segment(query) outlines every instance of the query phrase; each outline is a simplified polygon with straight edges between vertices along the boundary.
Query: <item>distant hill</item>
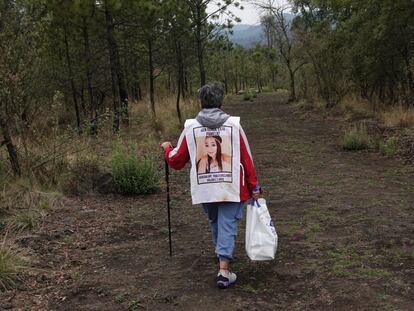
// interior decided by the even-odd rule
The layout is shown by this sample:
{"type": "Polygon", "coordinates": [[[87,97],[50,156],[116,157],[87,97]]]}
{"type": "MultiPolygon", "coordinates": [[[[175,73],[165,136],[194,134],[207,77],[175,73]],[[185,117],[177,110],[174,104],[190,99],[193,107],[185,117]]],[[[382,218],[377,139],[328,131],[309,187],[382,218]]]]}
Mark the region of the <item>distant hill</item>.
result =
{"type": "Polygon", "coordinates": [[[234,43],[238,44],[246,48],[252,48],[257,44],[261,44],[265,43],[265,37],[261,25],[252,25],[238,24],[233,27],[233,34],[229,34],[229,39],[234,43]]]}
{"type": "MultiPolygon", "coordinates": [[[[229,39],[234,43],[238,44],[246,48],[251,48],[258,44],[265,44],[265,36],[261,25],[237,24],[233,26],[233,34],[229,34],[229,39]]],[[[285,13],[285,17],[288,22],[292,21],[295,16],[289,13],[285,13]]]]}

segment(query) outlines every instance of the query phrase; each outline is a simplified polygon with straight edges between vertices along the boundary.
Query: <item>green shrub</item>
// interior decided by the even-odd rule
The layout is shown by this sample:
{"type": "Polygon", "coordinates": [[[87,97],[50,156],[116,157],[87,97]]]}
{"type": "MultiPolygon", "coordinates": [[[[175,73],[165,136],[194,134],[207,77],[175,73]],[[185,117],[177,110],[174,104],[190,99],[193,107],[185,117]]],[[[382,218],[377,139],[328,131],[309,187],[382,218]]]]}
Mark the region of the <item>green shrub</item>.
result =
{"type": "Polygon", "coordinates": [[[127,307],[128,311],[138,310],[136,309],[140,308],[144,308],[144,307],[139,300],[133,300],[129,302],[127,307]]]}
{"type": "Polygon", "coordinates": [[[119,193],[128,195],[135,194],[148,194],[156,192],[159,188],[159,183],[160,177],[157,172],[155,160],[150,157],[138,157],[135,151],[136,150],[135,146],[127,148],[118,143],[115,148],[112,158],[112,171],[114,183],[119,193]]]}
{"type": "Polygon", "coordinates": [[[251,99],[252,97],[251,93],[247,91],[243,94],[243,100],[244,100],[246,101],[251,99]]]}
{"type": "Polygon", "coordinates": [[[343,148],[346,150],[360,150],[367,149],[370,147],[371,143],[369,135],[368,136],[367,130],[364,124],[359,125],[361,126],[356,126],[345,133],[345,134],[343,142],[343,148]]]}
{"type": "Polygon", "coordinates": [[[385,143],[381,142],[379,144],[379,149],[382,154],[387,156],[390,157],[394,156],[397,153],[398,149],[398,143],[396,138],[394,137],[390,137],[385,143]]]}

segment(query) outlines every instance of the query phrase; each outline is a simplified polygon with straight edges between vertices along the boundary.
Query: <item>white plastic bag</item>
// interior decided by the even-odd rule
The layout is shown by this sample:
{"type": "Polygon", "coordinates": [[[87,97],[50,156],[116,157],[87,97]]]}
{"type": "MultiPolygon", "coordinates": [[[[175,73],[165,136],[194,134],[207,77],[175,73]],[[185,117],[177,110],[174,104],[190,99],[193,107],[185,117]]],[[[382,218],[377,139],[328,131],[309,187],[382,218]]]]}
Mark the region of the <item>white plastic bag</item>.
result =
{"type": "Polygon", "coordinates": [[[257,201],[253,200],[247,205],[246,228],[245,245],[247,254],[250,259],[259,261],[262,260],[273,260],[275,257],[278,239],[276,231],[271,219],[266,203],[265,199],[258,199],[257,201]]]}

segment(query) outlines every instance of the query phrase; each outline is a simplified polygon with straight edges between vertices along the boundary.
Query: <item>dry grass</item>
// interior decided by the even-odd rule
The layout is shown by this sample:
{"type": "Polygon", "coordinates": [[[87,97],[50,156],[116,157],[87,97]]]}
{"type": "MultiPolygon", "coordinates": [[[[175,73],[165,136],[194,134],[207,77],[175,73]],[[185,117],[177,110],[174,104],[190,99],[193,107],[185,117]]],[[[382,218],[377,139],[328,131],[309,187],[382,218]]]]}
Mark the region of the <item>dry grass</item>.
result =
{"type": "Polygon", "coordinates": [[[14,244],[6,241],[6,236],[0,244],[0,291],[2,291],[15,287],[17,283],[20,279],[20,274],[27,269],[28,265],[28,260],[26,256],[22,250],[14,244]]]}
{"type": "Polygon", "coordinates": [[[90,152],[87,154],[84,152],[78,153],[66,158],[69,163],[68,168],[61,176],[59,180],[59,188],[66,196],[81,196],[91,191],[94,185],[94,177],[99,175],[101,172],[105,171],[104,164],[105,164],[100,155],[95,154],[99,152],[99,148],[94,152],[90,152]]]}
{"type": "MultiPolygon", "coordinates": [[[[59,203],[60,196],[53,191],[72,190],[69,192],[76,194],[87,192],[92,188],[92,177],[101,172],[111,171],[111,159],[116,142],[120,142],[124,145],[136,145],[138,155],[161,155],[160,141],[167,140],[176,141],[181,131],[183,125],[179,122],[176,111],[176,98],[171,96],[156,98],[156,118],[152,114],[148,99],[130,104],[130,122],[129,127],[121,125],[120,133],[114,134],[112,130],[112,120],[109,113],[104,113],[99,120],[99,132],[97,137],[91,137],[85,129],[81,136],[73,129],[61,124],[59,112],[54,110],[51,117],[43,122],[34,122],[30,128],[21,136],[14,138],[18,150],[23,176],[20,180],[11,177],[9,163],[2,160],[7,158],[4,148],[0,152],[1,165],[0,170],[0,221],[9,218],[18,228],[32,228],[36,226],[36,220],[33,213],[29,212],[54,206],[59,203]]],[[[197,103],[193,98],[180,103],[183,122],[186,118],[193,118],[199,109],[197,103]]],[[[63,107],[60,113],[64,113],[63,107]]]]}
{"type": "Polygon", "coordinates": [[[355,96],[348,96],[340,103],[340,108],[343,112],[348,118],[353,119],[357,117],[365,118],[374,117],[378,118],[386,127],[414,127],[414,108],[409,108],[401,106],[394,106],[382,111],[376,112],[371,104],[367,101],[355,96]]]}
{"type": "Polygon", "coordinates": [[[361,118],[371,117],[374,115],[374,111],[372,107],[369,102],[358,97],[354,96],[348,96],[343,99],[339,105],[339,109],[346,115],[348,119],[361,118]]]}
{"type": "MultiPolygon", "coordinates": [[[[114,134],[112,130],[112,117],[109,112],[101,113],[99,120],[99,133],[97,137],[92,137],[88,134],[86,122],[82,135],[78,135],[76,129],[67,126],[68,122],[73,125],[74,121],[66,121],[62,124],[61,116],[67,112],[61,107],[60,113],[55,108],[44,122],[40,122],[36,119],[32,125],[24,134],[14,139],[19,153],[20,162],[24,176],[28,178],[32,184],[39,184],[48,189],[55,189],[61,182],[62,177],[71,172],[73,167],[77,167],[80,158],[84,159],[92,156],[96,157],[100,166],[109,168],[111,155],[113,150],[115,141],[121,140],[127,145],[134,143],[143,154],[156,154],[160,152],[159,143],[164,140],[173,140],[177,138],[183,127],[178,120],[176,109],[176,99],[173,95],[156,98],[156,117],[154,118],[150,109],[149,100],[130,103],[129,116],[130,120],[129,127],[121,125],[119,134],[114,134]]],[[[180,103],[183,122],[187,118],[195,116],[198,109],[197,102],[193,99],[188,99],[180,103]]],[[[1,161],[0,173],[1,177],[11,171],[7,161],[1,161]]],[[[8,158],[4,150],[0,150],[0,160],[8,158]]]]}
{"type": "Polygon", "coordinates": [[[62,195],[58,192],[45,192],[40,190],[39,186],[31,185],[27,179],[20,179],[16,180],[11,180],[6,184],[5,184],[0,192],[0,229],[17,233],[26,230],[33,230],[39,225],[41,220],[47,213],[49,209],[59,206],[63,204],[62,195]]]}
{"type": "MultiPolygon", "coordinates": [[[[124,145],[129,145],[133,144],[137,146],[138,153],[144,155],[160,153],[160,144],[162,141],[169,140],[175,141],[179,136],[184,125],[179,122],[176,110],[176,99],[170,96],[156,99],[156,113],[154,118],[151,111],[149,101],[145,100],[135,103],[130,103],[130,124],[129,128],[123,128],[117,138],[121,140],[124,145]]],[[[199,110],[197,102],[193,99],[189,99],[180,103],[182,118],[182,123],[188,118],[194,118],[199,110]]],[[[113,150],[115,139],[108,137],[108,140],[112,142],[110,149],[113,150]]],[[[109,151],[108,155],[112,154],[109,151]]]]}
{"type": "Polygon", "coordinates": [[[15,232],[20,232],[26,230],[32,230],[37,228],[39,224],[41,218],[41,214],[38,211],[34,210],[24,210],[15,213],[7,219],[8,225],[7,227],[12,231],[15,232]]]}
{"type": "Polygon", "coordinates": [[[313,111],[319,113],[324,113],[326,110],[326,104],[322,101],[316,100],[318,101],[311,101],[309,100],[303,99],[298,101],[297,100],[296,107],[299,109],[303,111],[313,111]]]}
{"type": "MultiPolygon", "coordinates": [[[[151,157],[161,155],[160,143],[165,140],[171,140],[175,142],[182,130],[183,125],[179,121],[176,110],[176,99],[170,96],[157,98],[155,107],[156,111],[154,116],[150,108],[149,100],[145,100],[138,102],[131,102],[129,108],[129,127],[121,125],[120,132],[115,135],[112,132],[112,125],[109,121],[104,128],[100,129],[98,137],[92,140],[86,135],[78,142],[77,146],[82,146],[84,151],[75,153],[66,157],[67,167],[66,173],[62,174],[61,183],[63,186],[62,190],[65,194],[80,195],[92,190],[92,178],[100,172],[107,172],[112,170],[112,156],[117,145],[130,146],[136,146],[136,156],[150,156],[151,157]],[[89,144],[97,144],[93,149],[87,148],[89,144]]],[[[187,100],[180,103],[182,118],[182,122],[187,118],[193,118],[199,109],[195,100],[187,100]]]]}
{"type": "MultiPolygon", "coordinates": [[[[155,107],[156,113],[155,121],[153,118],[149,102],[150,101],[146,100],[131,105],[131,117],[135,125],[140,125],[139,129],[141,130],[141,136],[148,136],[148,134],[164,138],[173,136],[180,132],[182,128],[182,124],[179,122],[176,110],[176,98],[170,96],[168,97],[164,97],[157,99],[155,107]]],[[[180,107],[183,121],[188,118],[194,118],[199,109],[197,102],[193,99],[187,99],[186,101],[180,103],[180,107]]]]}
{"type": "Polygon", "coordinates": [[[380,113],[380,119],[386,127],[414,127],[414,108],[410,108],[399,106],[386,111],[380,113]]]}
{"type": "Polygon", "coordinates": [[[44,210],[53,207],[55,207],[62,203],[62,196],[57,192],[47,192],[41,191],[39,187],[35,185],[30,185],[27,179],[17,179],[19,180],[10,181],[8,184],[4,185],[0,192],[0,205],[2,210],[6,211],[17,210],[40,209],[44,210]]]}

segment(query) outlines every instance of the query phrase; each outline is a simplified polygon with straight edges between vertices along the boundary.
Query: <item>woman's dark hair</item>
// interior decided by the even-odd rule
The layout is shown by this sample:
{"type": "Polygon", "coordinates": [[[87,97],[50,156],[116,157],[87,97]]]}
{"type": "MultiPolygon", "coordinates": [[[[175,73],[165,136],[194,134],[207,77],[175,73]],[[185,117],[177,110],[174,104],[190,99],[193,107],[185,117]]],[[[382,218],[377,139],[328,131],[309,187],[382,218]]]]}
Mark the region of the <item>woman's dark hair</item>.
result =
{"type": "MultiPolygon", "coordinates": [[[[220,171],[222,171],[223,170],[222,165],[222,159],[221,148],[221,144],[222,140],[220,136],[206,136],[206,139],[211,137],[215,139],[217,145],[216,160],[217,160],[220,171]]],[[[208,174],[210,171],[210,166],[212,159],[209,155],[207,155],[208,159],[208,174]]]]}
{"type": "Polygon", "coordinates": [[[222,106],[224,95],[224,89],[222,83],[218,82],[211,82],[201,87],[198,91],[198,93],[202,108],[219,108],[222,106]]]}

